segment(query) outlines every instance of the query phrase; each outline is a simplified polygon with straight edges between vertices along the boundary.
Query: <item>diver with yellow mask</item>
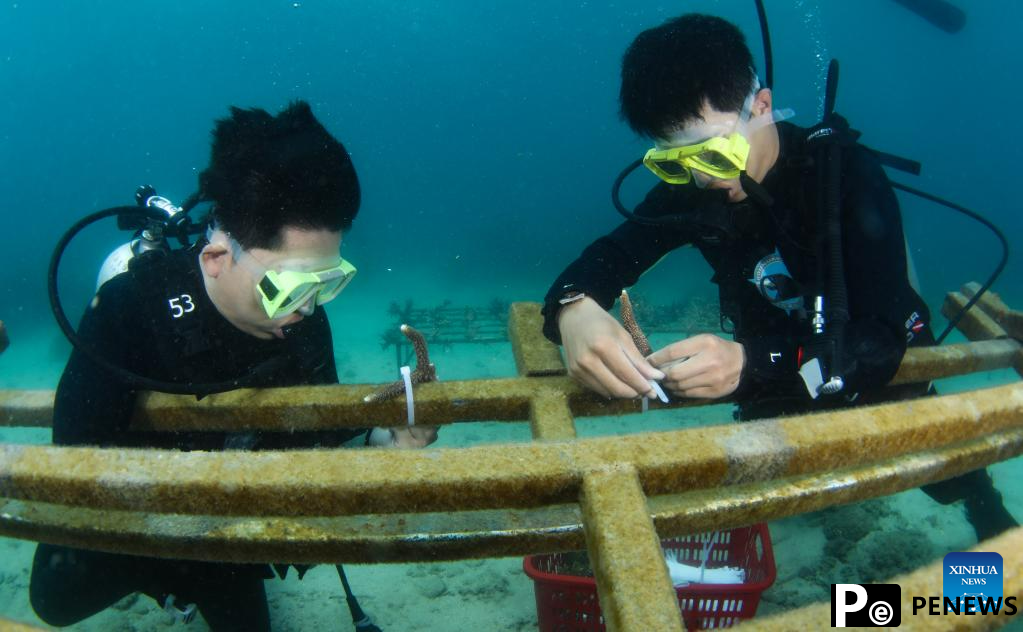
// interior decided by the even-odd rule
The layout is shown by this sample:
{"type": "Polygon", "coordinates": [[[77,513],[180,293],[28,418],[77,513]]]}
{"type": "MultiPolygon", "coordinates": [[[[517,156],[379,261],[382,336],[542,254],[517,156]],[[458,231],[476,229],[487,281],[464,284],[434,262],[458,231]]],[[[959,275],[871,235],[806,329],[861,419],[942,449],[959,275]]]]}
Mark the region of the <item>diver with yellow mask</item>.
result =
{"type": "MultiPolygon", "coordinates": [[[[895,158],[861,146],[843,118],[833,113],[834,83],[829,82],[824,121],[810,129],[784,121],[792,112],[774,110],[767,45],[768,88],[761,88],[744,36],[733,24],[711,15],[687,14],[638,34],[622,59],[621,115],[635,132],[653,141],[653,147],[621,173],[614,184],[611,197],[627,221],[589,245],[556,279],[544,299],[544,334],[564,348],[571,376],[604,397],[652,397],[661,388],[677,398],[729,399],[737,403],[736,419],[747,420],[868,404],[928,394],[929,384],[889,387],[908,345],[934,345],[929,310],[910,282],[899,204],[880,162],[895,158]],[[624,328],[608,312],[622,292],[669,252],[687,245],[695,246],[714,271],[713,282],[718,286],[722,335],[702,334],[679,340],[643,357],[624,328]],[[626,209],[618,196],[622,180],[642,164],[659,179],[635,210],[626,209]]],[[[923,489],[942,504],[965,498],[967,517],[981,540],[1016,525],[986,472],[979,470],[923,489]]]]}
{"type": "Polygon", "coordinates": [[[752,69],[753,85],[734,121],[730,114],[712,111],[705,114],[701,121],[669,131],[664,139],[655,139],[655,146],[646,152],[641,163],[663,181],[672,184],[686,184],[693,182],[702,188],[717,180],[721,181],[738,179],[746,170],[750,151],[749,139],[761,127],[791,116],[792,110],[760,115],[754,119],[753,106],[762,86],[752,69]]]}
{"type": "MultiPolygon", "coordinates": [[[[199,192],[179,208],[147,186],[136,192],[136,207],[118,207],[94,213],[76,223],[60,240],[51,261],[49,285],[53,311],[74,346],[55,394],[52,441],[57,445],[198,450],[270,450],[366,445],[369,429],[342,429],[312,432],[145,432],[129,424],[140,390],[206,395],[246,387],[337,384],[338,378],[330,325],[323,306],[338,296],[357,272],[340,254],[343,240],[358,213],[361,196],[357,174],[346,148],[321,125],[307,103],[299,101],[274,116],[264,110],[235,108],[215,125],[209,166],[199,175],[199,192]],[[135,238],[110,256],[103,266],[96,291],[75,333],[62,310],[57,291],[58,268],[67,245],[85,225],[116,216],[121,228],[135,231],[135,238]],[[202,201],[210,204],[208,221],[192,223],[187,214],[202,201]],[[169,248],[168,239],[180,240],[182,248],[169,248]]],[[[40,543],[35,554],[29,593],[34,611],[47,623],[58,626],[72,625],[105,609],[132,592],[146,593],[177,620],[187,623],[200,614],[212,630],[269,630],[271,621],[263,582],[275,573],[286,576],[289,565],[211,563],[115,554],[40,543]]],[[[395,429],[393,447],[421,447],[436,439],[435,429],[395,429]]],[[[336,566],[357,631],[380,631],[359,607],[341,567],[336,566]]]]}

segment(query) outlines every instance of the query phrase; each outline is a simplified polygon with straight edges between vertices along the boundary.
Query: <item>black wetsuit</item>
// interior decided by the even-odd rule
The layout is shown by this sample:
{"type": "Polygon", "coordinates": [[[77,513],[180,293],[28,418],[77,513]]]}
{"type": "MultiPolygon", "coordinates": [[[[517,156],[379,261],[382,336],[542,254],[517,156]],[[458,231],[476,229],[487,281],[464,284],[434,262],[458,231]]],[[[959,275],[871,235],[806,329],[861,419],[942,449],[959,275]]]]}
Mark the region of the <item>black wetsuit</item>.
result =
{"type": "MultiPolygon", "coordinates": [[[[593,243],[555,280],[544,301],[544,334],[560,344],[557,320],[560,298],[573,291],[583,292],[608,310],[622,293],[668,252],[688,244],[697,247],[714,271],[713,282],[718,284],[723,327],[745,348],[746,361],[734,399],[738,405],[737,418],[745,420],[924,395],[929,385],[886,386],[896,373],[908,345],[933,345],[928,306],[910,286],[900,212],[893,189],[876,157],[864,147],[852,144],[842,149],[841,206],[843,255],[849,310],[843,357],[844,395],[811,398],[798,372],[802,350],[812,339],[807,313],[784,301],[785,296],[766,292],[755,282],[758,266],[777,271],[781,261],[799,295],[814,296],[826,289],[827,278],[818,278],[818,238],[826,232],[817,226],[816,172],[806,142],[807,130],[787,123],[778,124],[780,157],[761,183],[775,201],[770,206],[749,200],[728,204],[722,191],[658,183],[634,212],[642,217],[688,216],[690,221],[667,226],[627,222],[593,243]]],[[[990,480],[982,470],[960,478],[958,487],[948,483],[929,486],[924,490],[944,503],[963,497],[963,490],[990,489],[990,480]]],[[[797,298],[794,303],[805,308],[807,301],[797,298]]]]}
{"type": "MultiPolygon", "coordinates": [[[[244,377],[266,361],[278,361],[265,383],[278,386],[338,383],[329,325],[322,307],[289,330],[285,340],[259,340],[237,329],[220,314],[207,296],[198,264],[199,245],[169,254],[151,253],[134,260],[129,271],[105,283],[82,319],[78,334],[113,363],[150,378],[180,383],[212,383],[244,377]]],[[[177,605],[195,603],[213,630],[268,630],[270,624],[262,579],[274,576],[268,566],[193,562],[122,555],[39,544],[34,561],[30,589],[31,604],[40,618],[51,625],[66,626],[98,612],[134,591],[144,592],[163,605],[166,595],[173,594],[177,605]]],[[[88,356],[74,350],[59,383],[54,406],[53,439],[55,444],[109,447],[153,447],[186,450],[271,449],[324,446],[332,448],[366,431],[354,430],[295,433],[235,433],[213,432],[163,433],[133,431],[129,426],[137,393],[94,363],[88,356]]]]}

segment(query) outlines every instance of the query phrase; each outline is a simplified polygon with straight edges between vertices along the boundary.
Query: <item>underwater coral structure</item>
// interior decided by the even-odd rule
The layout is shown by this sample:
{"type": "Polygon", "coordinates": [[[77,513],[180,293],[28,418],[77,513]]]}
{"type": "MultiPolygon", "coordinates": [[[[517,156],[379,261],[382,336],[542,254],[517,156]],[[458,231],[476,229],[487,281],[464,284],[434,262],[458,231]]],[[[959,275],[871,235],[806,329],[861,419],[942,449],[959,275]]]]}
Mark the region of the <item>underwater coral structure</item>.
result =
{"type": "MultiPolygon", "coordinates": [[[[416,366],[410,376],[412,386],[437,380],[435,365],[430,360],[426,341],[424,336],[419,331],[407,324],[402,324],[400,330],[413,346],[416,358],[416,366]]],[[[401,379],[394,382],[377,391],[366,396],[363,401],[368,403],[386,400],[405,393],[405,381],[401,379]]]]}
{"type": "Polygon", "coordinates": [[[620,299],[621,304],[620,308],[620,312],[623,325],[630,335],[637,348],[643,356],[649,355],[652,350],[650,345],[645,335],[636,320],[634,309],[627,292],[623,290],[620,299]]]}
{"type": "Polygon", "coordinates": [[[487,306],[455,306],[450,299],[445,299],[441,304],[431,307],[416,307],[410,298],[402,303],[392,302],[387,313],[395,319],[395,326],[389,326],[381,336],[381,345],[384,349],[394,346],[396,363],[398,367],[411,361],[411,351],[404,337],[398,333],[400,323],[416,322],[419,328],[435,345],[440,344],[448,348],[454,344],[478,344],[507,342],[507,318],[509,303],[495,297],[487,306]]]}

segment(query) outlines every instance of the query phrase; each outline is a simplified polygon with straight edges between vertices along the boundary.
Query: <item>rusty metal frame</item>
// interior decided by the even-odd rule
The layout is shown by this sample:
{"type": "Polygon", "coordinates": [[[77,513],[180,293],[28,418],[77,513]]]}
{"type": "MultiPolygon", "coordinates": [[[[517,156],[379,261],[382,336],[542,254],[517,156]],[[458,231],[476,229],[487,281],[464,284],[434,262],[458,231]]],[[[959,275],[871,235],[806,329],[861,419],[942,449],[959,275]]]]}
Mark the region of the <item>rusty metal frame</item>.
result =
{"type": "MultiPolygon", "coordinates": [[[[567,379],[558,349],[541,337],[537,304],[512,305],[509,325],[519,378],[423,384],[416,391],[417,417],[431,425],[482,420],[531,421],[534,443],[404,452],[384,450],[192,453],[0,444],[0,534],[105,550],[194,559],[314,562],[444,559],[519,554],[587,546],[594,562],[601,601],[610,630],[682,629],[656,538],[746,524],[892,493],[1000,461],[1023,452],[1023,387],[1020,383],[957,395],[737,425],[727,424],[609,438],[575,439],[575,417],[638,413],[638,402],[602,402],[567,379]]],[[[302,430],[361,426],[402,419],[403,402],[363,403],[372,386],[334,386],[231,392],[202,400],[151,393],[142,397],[133,425],[153,430],[222,429],[302,430]]],[[[988,300],[973,310],[960,327],[972,339],[999,338],[908,353],[894,382],[915,382],[988,369],[1023,366],[1021,344],[1006,333],[1019,314],[988,300]]],[[[45,426],[52,409],[52,392],[0,392],[0,425],[45,426]]],[[[952,309],[961,298],[953,292],[946,303],[952,309]]]]}

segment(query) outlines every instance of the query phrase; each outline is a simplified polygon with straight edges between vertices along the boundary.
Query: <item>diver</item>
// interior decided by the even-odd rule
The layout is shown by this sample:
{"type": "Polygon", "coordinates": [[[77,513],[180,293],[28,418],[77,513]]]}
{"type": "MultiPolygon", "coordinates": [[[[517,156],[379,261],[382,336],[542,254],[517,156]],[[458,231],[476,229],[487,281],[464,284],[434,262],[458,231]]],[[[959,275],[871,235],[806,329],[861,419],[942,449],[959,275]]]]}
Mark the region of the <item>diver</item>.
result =
{"type": "MultiPolygon", "coordinates": [[[[198,200],[211,203],[206,236],[185,249],[149,249],[130,259],[127,270],[103,282],[85,312],[78,331],[79,344],[88,345],[90,354],[74,348],[59,383],[54,403],[53,442],[58,445],[161,448],[183,450],[272,450],[370,443],[366,428],[313,432],[197,432],[163,433],[136,431],[129,424],[139,389],[98,365],[90,353],[140,376],[180,384],[225,383],[261,372],[266,386],[338,384],[330,326],[323,305],[337,296],[351,280],[356,269],[339,255],[343,236],[349,231],[360,206],[360,185],[348,151],[317,120],[308,104],[299,100],[274,116],[264,110],[232,108],[230,117],[218,121],[213,132],[210,164],[199,176],[198,200]]],[[[36,550],[30,584],[30,603],[39,617],[49,625],[67,626],[95,614],[134,592],[143,592],[180,620],[188,621],[200,613],[213,630],[270,630],[270,621],[263,581],[274,574],[266,564],[232,564],[160,559],[77,549],[41,543],[36,550]]],[[[423,428],[393,430],[387,442],[396,447],[422,447],[436,440],[436,430],[423,428]]]]}
{"type": "MultiPolygon", "coordinates": [[[[641,162],[660,180],[623,224],[591,244],[559,276],[544,298],[544,334],[564,347],[571,376],[605,397],[655,396],[657,382],[677,397],[734,400],[739,421],[881,402],[928,394],[929,384],[888,387],[908,346],[934,345],[928,308],[911,285],[898,201],[876,154],[856,142],[843,119],[836,114],[810,130],[783,121],[791,112],[773,110],[773,91],[760,85],[744,35],[732,24],[715,16],[687,14],[640,33],[626,51],[621,68],[620,114],[633,130],[654,143],[641,162]],[[621,293],[668,253],[687,245],[696,246],[713,270],[713,282],[718,285],[722,330],[733,338],[701,333],[676,342],[643,357],[623,327],[607,312],[621,293]],[[840,187],[820,175],[821,151],[836,152],[840,187]],[[824,206],[836,210],[831,216],[821,212],[824,206]]],[[[980,541],[1016,525],[984,469],[922,488],[942,504],[965,500],[966,515],[980,541]]]]}

